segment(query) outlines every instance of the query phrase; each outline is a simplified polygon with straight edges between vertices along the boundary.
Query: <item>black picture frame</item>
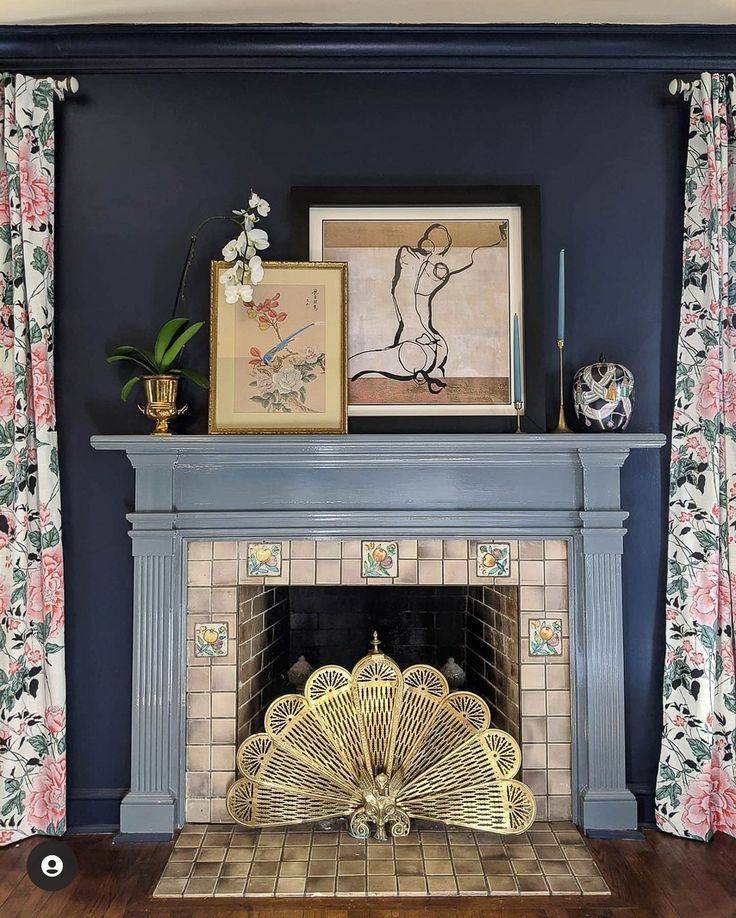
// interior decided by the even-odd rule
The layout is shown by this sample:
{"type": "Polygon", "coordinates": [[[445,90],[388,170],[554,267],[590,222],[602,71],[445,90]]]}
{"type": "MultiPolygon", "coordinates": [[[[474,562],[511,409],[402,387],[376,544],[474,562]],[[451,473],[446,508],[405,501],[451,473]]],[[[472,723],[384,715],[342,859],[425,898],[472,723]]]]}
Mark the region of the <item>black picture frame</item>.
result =
{"type": "MultiPolygon", "coordinates": [[[[521,426],[525,432],[538,433],[546,431],[546,358],[543,348],[545,322],[541,278],[541,206],[539,185],[500,185],[422,187],[394,186],[296,186],[291,189],[291,258],[309,260],[309,217],[311,208],[321,206],[449,206],[456,205],[517,206],[521,209],[522,239],[523,326],[525,408],[521,426]]],[[[515,419],[507,416],[350,416],[349,430],[356,433],[493,432],[508,432],[515,429],[515,419]]]]}

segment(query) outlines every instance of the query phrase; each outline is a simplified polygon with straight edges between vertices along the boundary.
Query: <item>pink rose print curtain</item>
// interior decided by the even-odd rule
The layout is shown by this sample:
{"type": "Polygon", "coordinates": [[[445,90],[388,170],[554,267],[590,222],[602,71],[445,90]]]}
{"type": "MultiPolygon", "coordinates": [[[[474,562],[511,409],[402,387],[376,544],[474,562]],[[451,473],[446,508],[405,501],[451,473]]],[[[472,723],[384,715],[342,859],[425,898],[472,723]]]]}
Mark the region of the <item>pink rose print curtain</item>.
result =
{"type": "Polygon", "coordinates": [[[64,628],[64,604],[58,457],[53,381],[53,311],[54,111],[55,84],[52,80],[0,74],[0,844],[7,844],[35,833],[57,835],[65,831],[66,799],[64,628]]]}
{"type": "Polygon", "coordinates": [[[672,441],[666,611],[667,647],[664,674],[664,724],[656,797],[656,821],[661,829],[688,838],[707,840],[718,830],[736,836],[736,678],[734,674],[734,602],[736,598],[736,249],[736,96],[733,76],[703,74],[691,97],[689,141],[685,185],[684,266],[672,441]]]}

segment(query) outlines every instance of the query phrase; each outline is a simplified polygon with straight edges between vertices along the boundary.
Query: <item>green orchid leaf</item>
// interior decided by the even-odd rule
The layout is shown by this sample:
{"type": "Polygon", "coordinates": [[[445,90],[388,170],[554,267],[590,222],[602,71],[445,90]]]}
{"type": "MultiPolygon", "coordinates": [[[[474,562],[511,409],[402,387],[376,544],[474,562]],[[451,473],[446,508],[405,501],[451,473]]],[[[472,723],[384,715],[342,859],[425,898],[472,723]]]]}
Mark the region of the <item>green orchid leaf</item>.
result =
{"type": "Polygon", "coordinates": [[[193,382],[202,389],[209,389],[209,380],[202,374],[194,370],[178,369],[177,373],[193,382]]]}
{"type": "Polygon", "coordinates": [[[128,398],[131,392],[140,381],[141,383],[141,376],[134,376],[128,380],[122,388],[121,393],[121,399],[124,403],[128,398]]]}
{"type": "Polygon", "coordinates": [[[173,342],[165,353],[160,363],[161,370],[164,372],[169,369],[184,347],[199,330],[204,326],[204,322],[201,321],[192,325],[180,334],[178,338],[173,342]]]}
{"type": "Polygon", "coordinates": [[[156,364],[160,364],[165,353],[175,337],[188,325],[190,319],[184,318],[174,318],[165,323],[160,330],[155,343],[154,350],[154,357],[156,364]]]}

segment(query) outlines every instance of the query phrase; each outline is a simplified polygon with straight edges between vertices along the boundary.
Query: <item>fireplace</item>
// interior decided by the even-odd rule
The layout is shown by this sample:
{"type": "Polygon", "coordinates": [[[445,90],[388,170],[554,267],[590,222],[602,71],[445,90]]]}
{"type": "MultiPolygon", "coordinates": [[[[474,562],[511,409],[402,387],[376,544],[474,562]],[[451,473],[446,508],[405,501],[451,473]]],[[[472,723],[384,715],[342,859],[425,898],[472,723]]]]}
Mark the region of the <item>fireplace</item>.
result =
{"type": "MultiPolygon", "coordinates": [[[[238,737],[256,728],[268,699],[284,689],[283,671],[297,653],[311,591],[359,589],[384,594],[406,588],[464,590],[464,667],[500,722],[512,727],[516,715],[523,756],[522,775],[550,820],[568,815],[589,834],[625,832],[636,827],[636,803],[625,782],[621,565],[627,512],[620,507],[620,469],[631,449],[662,446],[659,435],[473,436],[222,437],[94,437],[96,449],[125,449],[136,473],[135,511],[130,515],[135,577],[131,788],[120,809],[123,834],[168,834],[186,821],[225,821],[223,793],[234,774],[233,759],[238,737]],[[256,694],[248,683],[257,676],[262,683],[256,694]]],[[[430,652],[445,654],[436,628],[430,652]]]]}

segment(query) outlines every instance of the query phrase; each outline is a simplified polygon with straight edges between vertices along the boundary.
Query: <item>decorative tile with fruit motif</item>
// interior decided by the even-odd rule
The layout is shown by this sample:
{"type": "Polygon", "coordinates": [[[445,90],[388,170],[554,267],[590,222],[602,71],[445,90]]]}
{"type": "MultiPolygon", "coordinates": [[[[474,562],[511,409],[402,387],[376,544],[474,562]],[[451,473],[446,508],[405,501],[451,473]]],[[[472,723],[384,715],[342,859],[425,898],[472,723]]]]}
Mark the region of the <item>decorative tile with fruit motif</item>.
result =
{"type": "Polygon", "coordinates": [[[510,556],[510,544],[506,542],[477,543],[477,576],[482,577],[509,577],[511,573],[510,556]]]}
{"type": "Polygon", "coordinates": [[[362,576],[366,578],[392,578],[398,576],[398,541],[362,541],[362,576]]]}
{"type": "Polygon", "coordinates": [[[196,623],[195,628],[195,656],[204,657],[212,657],[227,656],[228,650],[228,628],[227,623],[209,623],[196,623]]]}
{"type": "Polygon", "coordinates": [[[248,543],[248,577],[254,577],[281,576],[282,542],[277,543],[248,543]]]}
{"type": "Polygon", "coordinates": [[[529,624],[529,653],[533,656],[547,656],[560,655],[562,651],[562,621],[558,619],[530,619],[529,624]]]}

